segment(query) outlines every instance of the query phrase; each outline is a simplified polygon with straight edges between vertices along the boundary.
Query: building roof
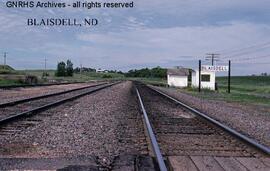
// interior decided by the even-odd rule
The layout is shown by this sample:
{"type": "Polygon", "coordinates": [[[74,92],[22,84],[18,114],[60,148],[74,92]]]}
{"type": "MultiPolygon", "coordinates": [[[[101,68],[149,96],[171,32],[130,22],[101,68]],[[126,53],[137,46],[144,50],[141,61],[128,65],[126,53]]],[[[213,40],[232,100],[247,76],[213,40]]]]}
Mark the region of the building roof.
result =
{"type": "Polygon", "coordinates": [[[187,68],[181,68],[177,69],[168,69],[167,71],[167,75],[171,75],[184,76],[188,76],[189,74],[189,69],[187,68]]]}

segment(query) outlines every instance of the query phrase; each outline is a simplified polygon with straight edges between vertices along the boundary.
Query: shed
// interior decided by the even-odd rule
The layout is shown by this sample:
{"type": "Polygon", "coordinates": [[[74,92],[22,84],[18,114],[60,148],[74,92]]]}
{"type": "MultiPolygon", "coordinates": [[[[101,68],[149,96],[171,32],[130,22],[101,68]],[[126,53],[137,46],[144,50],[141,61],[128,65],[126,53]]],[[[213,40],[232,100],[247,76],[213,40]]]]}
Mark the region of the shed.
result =
{"type": "Polygon", "coordinates": [[[188,68],[179,68],[177,69],[168,69],[167,72],[167,82],[169,86],[178,87],[186,87],[188,86],[188,82],[189,70],[188,68]]]}

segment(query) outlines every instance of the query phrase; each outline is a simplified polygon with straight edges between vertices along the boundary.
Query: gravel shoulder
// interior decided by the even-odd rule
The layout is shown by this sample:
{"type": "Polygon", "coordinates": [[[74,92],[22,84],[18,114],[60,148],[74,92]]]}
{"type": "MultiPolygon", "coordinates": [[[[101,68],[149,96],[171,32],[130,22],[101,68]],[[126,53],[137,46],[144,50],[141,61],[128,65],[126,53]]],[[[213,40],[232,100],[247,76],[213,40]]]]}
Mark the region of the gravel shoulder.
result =
{"type": "Polygon", "coordinates": [[[1,101],[0,103],[4,103],[27,98],[44,95],[53,93],[60,92],[77,88],[83,87],[89,85],[94,85],[98,83],[77,83],[79,84],[74,84],[58,85],[44,86],[38,87],[20,88],[9,89],[9,90],[4,89],[0,89],[0,97],[1,101]]]}
{"type": "Polygon", "coordinates": [[[231,127],[244,134],[250,137],[255,139],[261,143],[270,146],[270,110],[263,109],[256,106],[252,106],[244,105],[230,102],[207,100],[209,99],[201,99],[185,93],[179,90],[170,88],[158,87],[153,87],[160,90],[165,93],[199,110],[200,111],[205,113],[219,121],[226,124],[227,126],[231,127]]]}
{"type": "Polygon", "coordinates": [[[131,90],[132,86],[132,82],[125,82],[95,93],[46,111],[33,117],[33,120],[41,120],[35,125],[8,136],[0,136],[0,157],[22,157],[31,158],[64,157],[89,156],[97,156],[103,163],[110,163],[116,155],[131,154],[137,155],[148,154],[148,148],[144,133],[143,123],[141,117],[135,97],[131,90]]]}

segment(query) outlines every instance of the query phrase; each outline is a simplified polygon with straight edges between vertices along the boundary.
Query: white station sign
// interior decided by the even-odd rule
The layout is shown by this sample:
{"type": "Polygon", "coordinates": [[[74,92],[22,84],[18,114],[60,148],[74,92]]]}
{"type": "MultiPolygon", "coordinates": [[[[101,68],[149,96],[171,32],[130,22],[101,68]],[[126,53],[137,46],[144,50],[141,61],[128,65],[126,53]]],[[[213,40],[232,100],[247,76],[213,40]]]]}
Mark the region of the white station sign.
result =
{"type": "Polygon", "coordinates": [[[228,71],[228,66],[214,66],[206,65],[202,65],[202,69],[201,67],[202,71],[206,71],[219,72],[223,72],[228,71]]]}

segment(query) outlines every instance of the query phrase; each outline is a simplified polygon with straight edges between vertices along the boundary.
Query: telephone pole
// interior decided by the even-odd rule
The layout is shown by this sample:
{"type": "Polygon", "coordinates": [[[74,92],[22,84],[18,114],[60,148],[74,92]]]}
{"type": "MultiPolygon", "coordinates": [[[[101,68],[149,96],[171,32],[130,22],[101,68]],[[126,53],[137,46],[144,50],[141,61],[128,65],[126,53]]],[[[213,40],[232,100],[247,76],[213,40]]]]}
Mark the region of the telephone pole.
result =
{"type": "Polygon", "coordinates": [[[47,69],[47,58],[45,58],[45,73],[47,69]]]}
{"type": "Polygon", "coordinates": [[[80,78],[82,78],[82,64],[80,64],[80,78]]]}
{"type": "Polygon", "coordinates": [[[213,67],[215,61],[219,61],[218,60],[220,54],[210,53],[205,54],[209,56],[206,56],[206,60],[211,60],[211,63],[213,67]]]}
{"type": "Polygon", "coordinates": [[[6,65],[7,52],[4,52],[4,65],[6,65]]]}
{"type": "Polygon", "coordinates": [[[44,72],[44,76],[46,79],[47,75],[47,58],[45,56],[45,60],[44,63],[45,61],[44,66],[44,70],[45,68],[44,72]]]}

